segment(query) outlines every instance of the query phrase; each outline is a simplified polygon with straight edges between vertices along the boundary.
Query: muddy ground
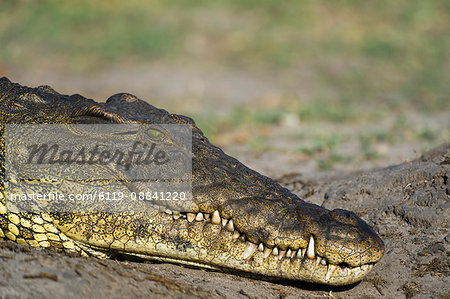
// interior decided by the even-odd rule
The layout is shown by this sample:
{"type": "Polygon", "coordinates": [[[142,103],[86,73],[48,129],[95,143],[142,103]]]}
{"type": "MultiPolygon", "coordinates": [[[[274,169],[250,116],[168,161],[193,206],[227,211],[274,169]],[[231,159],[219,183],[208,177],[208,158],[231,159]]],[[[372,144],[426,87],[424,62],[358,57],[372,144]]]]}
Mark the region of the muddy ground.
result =
{"type": "Polygon", "coordinates": [[[354,172],[332,173],[283,173],[277,180],[308,201],[330,208],[344,208],[354,211],[370,224],[385,241],[386,249],[385,256],[362,282],[347,287],[329,287],[289,281],[269,282],[216,272],[185,268],[177,265],[113,260],[100,260],[93,258],[73,257],[49,250],[32,248],[7,241],[0,242],[0,272],[3,277],[0,281],[0,298],[76,298],[82,296],[97,298],[143,297],[162,298],[323,298],[449,298],[450,290],[449,248],[450,236],[448,231],[450,198],[450,144],[445,144],[411,161],[385,168],[354,172]]]}

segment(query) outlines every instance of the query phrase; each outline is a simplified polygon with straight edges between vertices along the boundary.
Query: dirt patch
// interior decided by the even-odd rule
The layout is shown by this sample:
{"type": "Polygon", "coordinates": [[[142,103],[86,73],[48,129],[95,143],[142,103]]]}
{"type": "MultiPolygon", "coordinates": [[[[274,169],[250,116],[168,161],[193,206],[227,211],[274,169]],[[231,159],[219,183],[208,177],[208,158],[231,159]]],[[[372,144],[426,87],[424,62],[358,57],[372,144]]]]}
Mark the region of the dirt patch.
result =
{"type": "Polygon", "coordinates": [[[99,298],[139,297],[172,298],[357,298],[403,297],[408,298],[421,297],[444,298],[449,292],[449,247],[450,235],[448,231],[449,216],[450,166],[447,162],[450,152],[450,144],[446,144],[413,161],[385,168],[355,173],[329,174],[312,174],[308,177],[296,174],[286,174],[278,180],[309,201],[325,206],[330,209],[343,208],[356,212],[378,232],[386,243],[386,254],[362,282],[344,287],[331,287],[288,281],[269,282],[222,273],[181,267],[176,265],[99,259],[68,256],[51,250],[32,248],[7,241],[0,242],[0,271],[3,275],[0,285],[0,296],[10,298],[45,298],[54,297],[77,298],[81,295],[99,298]]]}

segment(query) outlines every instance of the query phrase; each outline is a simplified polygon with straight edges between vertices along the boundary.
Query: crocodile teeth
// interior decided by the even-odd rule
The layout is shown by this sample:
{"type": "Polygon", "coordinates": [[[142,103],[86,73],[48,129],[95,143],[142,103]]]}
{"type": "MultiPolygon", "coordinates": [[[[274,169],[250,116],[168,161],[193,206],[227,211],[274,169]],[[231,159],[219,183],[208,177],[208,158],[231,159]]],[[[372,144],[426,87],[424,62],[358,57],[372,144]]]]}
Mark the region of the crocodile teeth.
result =
{"type": "Polygon", "coordinates": [[[188,222],[190,222],[194,221],[194,220],[196,217],[197,216],[193,213],[187,213],[187,218],[188,222]]]}
{"type": "Polygon", "coordinates": [[[316,268],[318,265],[319,267],[320,262],[321,264],[322,258],[319,256],[317,256],[315,263],[316,268]]]}
{"type": "Polygon", "coordinates": [[[174,214],[173,213],[170,209],[166,209],[165,212],[166,213],[170,215],[174,214]]]}
{"type": "Polygon", "coordinates": [[[286,257],[290,258],[292,253],[291,249],[288,249],[286,253],[286,257]]]}
{"type": "Polygon", "coordinates": [[[263,243],[260,243],[258,247],[258,250],[262,252],[264,251],[264,247],[263,243]]]}
{"type": "Polygon", "coordinates": [[[232,239],[235,240],[239,238],[240,237],[240,233],[237,231],[235,231],[232,236],[232,239]]]}
{"type": "Polygon", "coordinates": [[[267,248],[265,248],[263,254],[264,259],[266,258],[271,254],[272,250],[273,249],[267,248]]]}
{"type": "Polygon", "coordinates": [[[326,264],[327,266],[327,261],[324,257],[321,261],[321,264],[325,266],[326,264]]]}
{"type": "Polygon", "coordinates": [[[226,229],[232,232],[234,231],[234,228],[233,221],[234,220],[230,219],[225,227],[226,229]]]}
{"type": "Polygon", "coordinates": [[[324,279],[328,280],[332,277],[331,276],[333,273],[338,267],[338,266],[330,264],[329,263],[327,272],[326,274],[326,278],[324,279]]]}
{"type": "Polygon", "coordinates": [[[212,223],[219,224],[221,222],[221,218],[218,211],[216,209],[213,214],[211,220],[212,223]]]}
{"type": "Polygon", "coordinates": [[[304,248],[299,248],[298,252],[297,253],[297,257],[301,259],[303,259],[304,258],[306,253],[306,249],[304,248]]]}
{"type": "Polygon", "coordinates": [[[227,224],[228,220],[226,219],[222,219],[222,226],[225,226],[227,224]]]}
{"type": "Polygon", "coordinates": [[[181,217],[183,216],[180,214],[175,214],[174,212],[173,217],[173,219],[176,220],[180,218],[181,217]]]}
{"type": "Polygon", "coordinates": [[[308,245],[307,252],[307,256],[312,259],[316,258],[315,257],[314,246],[314,239],[311,235],[310,240],[310,241],[308,245]]]}
{"type": "Polygon", "coordinates": [[[273,256],[274,255],[278,255],[279,252],[278,251],[277,247],[274,247],[272,251],[273,256]]]}
{"type": "Polygon", "coordinates": [[[204,220],[203,213],[199,212],[196,216],[195,220],[197,221],[201,221],[204,220]]]}
{"type": "Polygon", "coordinates": [[[247,242],[246,245],[246,247],[244,251],[244,259],[246,259],[250,257],[255,251],[257,249],[257,245],[250,242],[247,242]]]}

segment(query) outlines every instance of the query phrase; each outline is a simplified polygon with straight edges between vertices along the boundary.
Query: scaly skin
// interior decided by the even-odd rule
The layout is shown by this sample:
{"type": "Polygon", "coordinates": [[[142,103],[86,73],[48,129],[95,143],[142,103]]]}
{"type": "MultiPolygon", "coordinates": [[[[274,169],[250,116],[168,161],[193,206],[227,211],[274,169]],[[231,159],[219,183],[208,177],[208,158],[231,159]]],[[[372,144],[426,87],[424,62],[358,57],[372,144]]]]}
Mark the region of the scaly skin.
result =
{"type": "MultiPolygon", "coordinates": [[[[367,224],[352,212],[341,210],[329,210],[305,202],[272,180],[248,168],[210,143],[189,117],[172,114],[154,107],[129,94],[118,94],[110,97],[106,103],[97,103],[78,95],[61,95],[49,87],[27,88],[1,77],[0,82],[0,119],[3,133],[5,123],[54,123],[61,124],[84,123],[122,123],[193,124],[192,140],[193,202],[190,213],[150,211],[146,213],[26,213],[13,208],[6,209],[4,192],[0,192],[0,238],[7,238],[30,246],[52,247],[103,257],[116,255],[133,256],[260,277],[297,280],[333,285],[351,284],[362,279],[381,258],[384,252],[384,243],[367,224]]],[[[5,185],[4,166],[4,142],[1,138],[2,148],[2,191],[5,185]]]]}

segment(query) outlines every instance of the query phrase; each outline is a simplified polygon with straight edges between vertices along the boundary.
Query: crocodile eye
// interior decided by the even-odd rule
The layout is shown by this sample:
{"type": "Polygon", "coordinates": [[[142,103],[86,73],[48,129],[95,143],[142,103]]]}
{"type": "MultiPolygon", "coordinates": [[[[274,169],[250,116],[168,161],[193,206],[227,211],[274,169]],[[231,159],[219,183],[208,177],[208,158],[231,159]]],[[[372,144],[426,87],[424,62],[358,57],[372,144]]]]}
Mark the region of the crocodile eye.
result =
{"type": "Polygon", "coordinates": [[[154,129],[148,129],[146,132],[152,139],[157,140],[161,140],[165,135],[165,134],[158,130],[154,129]]]}
{"type": "Polygon", "coordinates": [[[148,139],[159,142],[163,142],[167,140],[167,138],[166,134],[165,134],[159,130],[154,128],[148,128],[150,129],[146,129],[145,132],[147,136],[148,139]]]}
{"type": "Polygon", "coordinates": [[[163,129],[165,128],[160,128],[152,126],[153,127],[148,127],[143,130],[142,132],[144,133],[145,139],[160,144],[164,144],[168,145],[173,143],[173,137],[171,133],[163,129]]]}

